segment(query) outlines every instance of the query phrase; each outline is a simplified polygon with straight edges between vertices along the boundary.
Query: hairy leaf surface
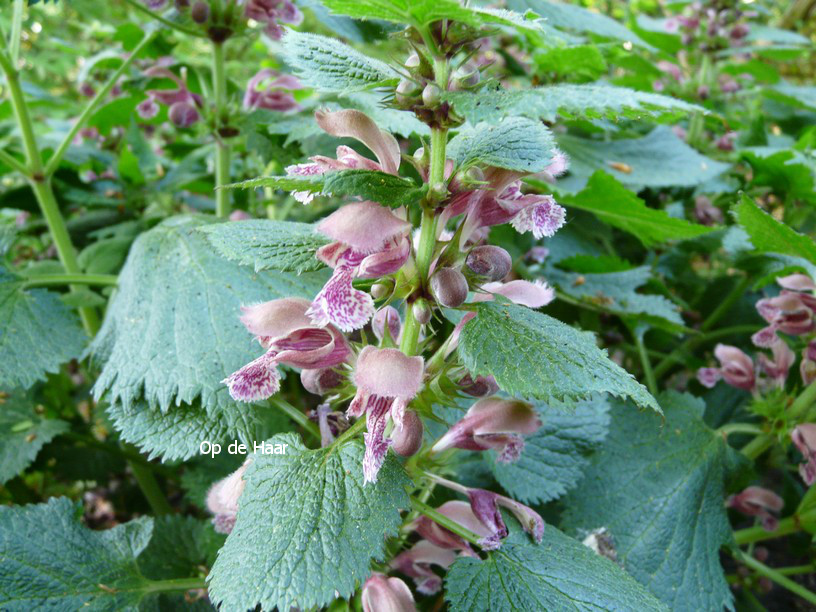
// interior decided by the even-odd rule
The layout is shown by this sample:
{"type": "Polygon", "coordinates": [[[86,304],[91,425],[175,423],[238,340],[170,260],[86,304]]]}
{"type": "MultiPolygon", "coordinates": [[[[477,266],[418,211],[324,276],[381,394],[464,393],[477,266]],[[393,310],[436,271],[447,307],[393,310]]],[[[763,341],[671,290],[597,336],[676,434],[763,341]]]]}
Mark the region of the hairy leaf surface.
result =
{"type": "Polygon", "coordinates": [[[540,122],[520,117],[510,117],[494,125],[482,124],[464,127],[448,144],[447,154],[460,167],[477,163],[516,171],[533,173],[543,171],[551,163],[555,144],[551,132],[540,122]]]}
{"type": "Polygon", "coordinates": [[[786,225],[778,221],[762,210],[744,194],[742,200],[735,210],[738,221],[748,234],[754,247],[760,251],[802,257],[816,265],[816,243],[808,236],[800,234],[786,225]]]}

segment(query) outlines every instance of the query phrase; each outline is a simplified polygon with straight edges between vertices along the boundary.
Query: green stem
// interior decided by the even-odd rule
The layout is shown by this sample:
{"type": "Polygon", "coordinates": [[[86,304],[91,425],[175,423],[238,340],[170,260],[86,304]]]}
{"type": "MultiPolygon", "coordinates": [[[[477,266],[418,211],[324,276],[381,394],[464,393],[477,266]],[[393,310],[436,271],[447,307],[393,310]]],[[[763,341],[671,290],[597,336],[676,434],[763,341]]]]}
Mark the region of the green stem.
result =
{"type": "Polygon", "coordinates": [[[28,170],[24,164],[16,159],[11,155],[0,149],[0,161],[1,161],[8,166],[24,175],[28,175],[28,170]]]}
{"type": "Polygon", "coordinates": [[[799,531],[800,519],[796,516],[791,516],[779,521],[778,527],[772,531],[767,531],[761,526],[756,526],[734,531],[734,539],[737,545],[741,546],[761,541],[785,536],[799,531]]]}
{"type": "Polygon", "coordinates": [[[213,85],[215,100],[215,132],[216,152],[215,175],[216,215],[224,219],[230,214],[230,192],[222,187],[230,183],[230,145],[220,132],[223,118],[227,111],[227,82],[226,77],[224,43],[214,43],[212,59],[213,85]]]}
{"type": "Polygon", "coordinates": [[[787,576],[803,574],[808,573],[812,573],[816,571],[816,565],[812,564],[807,565],[793,566],[782,568],[776,568],[776,571],[781,574],[787,576]]]}
{"type": "Polygon", "coordinates": [[[643,338],[644,334],[642,333],[638,333],[636,329],[631,331],[643,369],[648,388],[652,395],[657,395],[659,390],[654,372],[646,350],[643,338]]]}
{"type": "Polygon", "coordinates": [[[206,580],[202,578],[182,578],[180,579],[172,579],[157,581],[149,581],[142,590],[147,593],[183,590],[192,590],[207,589],[206,580]]]}
{"type": "Polygon", "coordinates": [[[9,50],[11,62],[15,68],[18,66],[19,61],[22,25],[24,6],[24,0],[14,0],[12,18],[12,22],[9,41],[9,50]]]}
{"type": "Polygon", "coordinates": [[[791,405],[787,412],[790,418],[797,419],[807,412],[816,400],[816,382],[813,382],[800,393],[791,405]]]}
{"type": "Polygon", "coordinates": [[[336,439],[332,446],[334,448],[338,448],[344,444],[365,428],[366,424],[366,418],[359,418],[353,425],[336,439]]]}
{"type": "Polygon", "coordinates": [[[742,433],[758,435],[764,433],[762,428],[759,425],[746,423],[729,423],[717,429],[717,433],[727,436],[733,433],[742,433]]]}
{"type": "Polygon", "coordinates": [[[405,323],[402,332],[402,337],[400,343],[400,350],[408,356],[412,356],[416,354],[418,346],[419,335],[421,326],[414,316],[412,307],[407,304],[405,323]]]}
{"type": "Polygon", "coordinates": [[[728,313],[734,304],[744,293],[750,284],[751,280],[748,276],[745,276],[735,285],[726,297],[709,315],[703,322],[700,327],[701,331],[706,332],[721,319],[724,315],[728,313]]]}
{"type": "Polygon", "coordinates": [[[152,471],[147,467],[135,461],[129,460],[128,464],[141,490],[148,502],[154,514],[158,516],[171,514],[173,511],[161,489],[152,471]]]}
{"type": "Polygon", "coordinates": [[[172,21],[151,10],[139,0],[124,0],[128,5],[170,28],[191,36],[202,38],[208,36],[202,30],[194,29],[172,21]]]}
{"type": "Polygon", "coordinates": [[[675,363],[680,364],[684,362],[683,356],[689,351],[693,350],[699,346],[708,342],[727,336],[752,333],[758,330],[756,325],[739,325],[710,331],[704,334],[694,336],[687,339],[660,362],[655,366],[654,371],[656,378],[662,378],[675,363]]]}
{"type": "Polygon", "coordinates": [[[761,434],[743,447],[740,451],[743,455],[752,460],[758,457],[774,444],[774,436],[767,434],[761,434]]]}
{"type": "Polygon", "coordinates": [[[429,272],[436,244],[436,229],[437,219],[433,209],[424,209],[423,212],[420,233],[420,240],[416,254],[417,266],[419,273],[422,286],[427,286],[429,272]]]}
{"type": "Polygon", "coordinates": [[[757,573],[770,579],[784,588],[812,604],[816,604],[816,594],[786,576],[778,571],[769,567],[752,557],[740,551],[733,551],[735,559],[757,572],[757,573]]]}
{"type": "Polygon", "coordinates": [[[45,167],[44,174],[49,177],[55,172],[76,135],[82,128],[101,102],[105,99],[120,78],[141,52],[152,40],[155,35],[155,31],[148,31],[139,43],[111,76],[105,84],[87,104],[45,167]]]}
{"type": "Polygon", "coordinates": [[[282,399],[273,396],[270,400],[271,403],[282,411],[293,420],[297,423],[313,437],[319,441],[321,438],[319,429],[303,412],[282,399]]]}
{"type": "Polygon", "coordinates": [[[441,526],[458,535],[468,542],[475,545],[479,545],[479,536],[448,517],[439,512],[413,496],[410,500],[412,508],[421,514],[426,516],[441,526]]]}
{"type": "Polygon", "coordinates": [[[66,285],[116,286],[119,278],[115,275],[101,274],[86,274],[78,273],[76,274],[47,274],[29,278],[24,281],[23,288],[48,287],[66,285]]]}

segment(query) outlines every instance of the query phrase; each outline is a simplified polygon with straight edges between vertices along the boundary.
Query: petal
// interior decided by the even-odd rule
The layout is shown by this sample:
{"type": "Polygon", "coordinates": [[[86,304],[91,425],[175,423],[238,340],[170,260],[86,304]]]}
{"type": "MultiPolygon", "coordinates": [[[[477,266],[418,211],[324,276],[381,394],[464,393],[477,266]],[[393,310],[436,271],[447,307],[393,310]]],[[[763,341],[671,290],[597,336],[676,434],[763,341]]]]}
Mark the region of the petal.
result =
{"type": "Polygon", "coordinates": [[[719,369],[715,368],[700,368],[697,372],[697,379],[705,388],[713,388],[722,377],[719,369]]]}
{"type": "Polygon", "coordinates": [[[336,137],[351,137],[363,143],[374,153],[384,171],[393,174],[397,174],[401,155],[399,145],[394,137],[389,133],[379,129],[375,123],[366,115],[360,111],[354,110],[342,110],[334,112],[320,110],[315,113],[316,120],[321,129],[336,137]]]}
{"type": "Polygon", "coordinates": [[[353,273],[348,269],[342,268],[337,270],[319,293],[306,313],[314,325],[321,326],[332,324],[341,330],[347,332],[364,327],[372,317],[375,309],[372,297],[367,293],[354,289],[352,285],[353,273]]]}
{"type": "Polygon", "coordinates": [[[389,246],[386,250],[367,256],[361,263],[357,275],[360,278],[379,278],[396,272],[402,268],[409,258],[411,250],[411,243],[407,236],[398,240],[397,244],[393,246],[389,246]]]}
{"type": "Polygon", "coordinates": [[[539,280],[532,282],[524,280],[516,280],[506,283],[489,283],[482,286],[485,291],[501,295],[509,299],[514,303],[531,308],[540,308],[552,302],[555,298],[555,292],[546,282],[539,280]]]}
{"type": "Polygon", "coordinates": [[[566,212],[564,208],[557,204],[551,196],[537,196],[538,201],[524,208],[512,219],[511,224],[519,233],[532,232],[536,239],[553,236],[565,223],[566,212]]]}
{"type": "Polygon", "coordinates": [[[487,550],[494,550],[500,548],[502,539],[508,535],[508,530],[501,515],[497,501],[498,495],[489,491],[478,489],[471,489],[468,493],[472,510],[481,523],[490,531],[490,534],[479,541],[480,546],[487,550]]]}
{"type": "Polygon", "coordinates": [[[373,317],[371,325],[374,334],[378,340],[382,340],[385,334],[386,328],[391,339],[395,341],[399,338],[402,325],[400,314],[393,306],[387,305],[377,311],[373,317]]]}
{"type": "Polygon", "coordinates": [[[367,256],[342,242],[336,241],[319,248],[316,252],[316,258],[335,270],[341,267],[348,268],[357,268],[367,256]]]}
{"type": "Polygon", "coordinates": [[[367,427],[368,431],[364,434],[365,450],[363,461],[364,484],[376,482],[378,473],[385,460],[389,446],[392,444],[392,440],[385,437],[385,433],[390,409],[390,403],[381,399],[369,406],[366,411],[367,427]]]}
{"type": "Polygon", "coordinates": [[[342,242],[363,253],[369,254],[381,250],[386,243],[391,239],[408,234],[412,227],[410,223],[396,216],[388,209],[373,202],[367,201],[346,204],[319,223],[316,230],[334,240],[342,242]]]}
{"type": "Polygon", "coordinates": [[[268,301],[263,303],[241,307],[242,314],[240,320],[251,334],[269,340],[285,336],[296,329],[311,326],[311,321],[305,314],[310,305],[309,300],[298,298],[284,298],[268,301]]]}
{"type": "Polygon", "coordinates": [[[222,381],[228,386],[231,397],[237,401],[250,402],[263,400],[269,398],[279,390],[280,384],[280,376],[277,370],[274,352],[268,352],[238,370],[222,381]]]}
{"type": "Polygon", "coordinates": [[[389,348],[377,348],[370,345],[364,348],[359,355],[353,376],[353,381],[358,388],[370,393],[382,396],[395,397],[409,400],[415,396],[421,388],[424,371],[424,362],[421,356],[409,357],[397,349],[389,348]]]}
{"type": "Polygon", "coordinates": [[[786,289],[803,292],[808,291],[816,291],[816,284],[810,276],[803,274],[793,274],[787,276],[779,277],[775,280],[780,286],[786,289]]]}

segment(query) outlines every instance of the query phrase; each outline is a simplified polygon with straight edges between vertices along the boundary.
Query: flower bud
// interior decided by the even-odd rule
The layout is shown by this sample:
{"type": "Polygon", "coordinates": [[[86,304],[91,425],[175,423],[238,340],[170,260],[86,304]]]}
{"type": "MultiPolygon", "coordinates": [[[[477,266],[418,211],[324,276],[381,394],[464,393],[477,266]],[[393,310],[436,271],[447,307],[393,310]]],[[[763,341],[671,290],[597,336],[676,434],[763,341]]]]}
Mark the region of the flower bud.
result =
{"type": "Polygon", "coordinates": [[[373,317],[371,324],[374,335],[380,340],[384,338],[386,327],[392,341],[396,341],[400,334],[402,323],[399,313],[394,307],[389,305],[378,310],[373,317]]]}
{"type": "Polygon", "coordinates": [[[424,105],[429,108],[436,108],[441,102],[441,89],[434,83],[429,83],[424,87],[422,94],[422,100],[424,105]]]}
{"type": "Polygon", "coordinates": [[[478,69],[469,65],[464,65],[457,69],[453,75],[451,90],[456,91],[470,89],[479,84],[481,76],[478,69]]]}
{"type": "Polygon", "coordinates": [[[392,447],[397,454],[406,457],[412,456],[418,452],[422,446],[424,427],[422,421],[415,411],[407,410],[403,416],[403,420],[402,427],[397,426],[392,433],[391,438],[394,442],[392,447]]]}
{"type": "Polygon", "coordinates": [[[362,589],[361,600],[363,612],[415,612],[416,608],[412,593],[405,583],[399,578],[389,578],[383,574],[373,573],[366,581],[362,589]]]}
{"type": "Polygon", "coordinates": [[[384,298],[389,295],[394,288],[385,282],[379,282],[372,285],[370,292],[372,296],[376,299],[380,299],[384,298]]]}
{"type": "Polygon", "coordinates": [[[323,368],[319,369],[304,369],[301,373],[301,382],[304,388],[311,393],[322,396],[330,390],[335,388],[341,384],[343,380],[343,376],[338,372],[331,368],[323,368]]]}
{"type": "Polygon", "coordinates": [[[191,17],[194,22],[200,24],[206,23],[209,18],[210,10],[209,3],[202,1],[198,1],[193,6],[191,10],[191,17]]]}
{"type": "Polygon", "coordinates": [[[430,321],[431,315],[431,309],[426,300],[422,299],[418,299],[412,306],[412,313],[416,321],[422,325],[426,324],[430,321]]]}
{"type": "Polygon", "coordinates": [[[171,122],[176,126],[182,128],[187,128],[194,124],[200,117],[198,111],[194,105],[187,102],[176,102],[169,107],[168,116],[171,122]]]}
{"type": "Polygon", "coordinates": [[[800,474],[805,483],[809,486],[816,482],[816,424],[812,423],[803,423],[794,428],[791,434],[791,438],[794,444],[803,456],[805,462],[799,465],[799,470],[800,474]]]}
{"type": "Polygon", "coordinates": [[[215,531],[219,533],[230,533],[234,526],[239,506],[239,500],[245,486],[243,476],[250,462],[248,459],[243,465],[230,475],[214,484],[207,494],[206,503],[208,510],[214,514],[213,523],[215,531]]]}
{"type": "Polygon", "coordinates": [[[770,490],[756,486],[750,486],[740,493],[729,497],[726,501],[726,506],[747,515],[760,517],[763,528],[767,531],[774,531],[778,525],[778,518],[770,512],[779,512],[784,504],[782,498],[770,490]]]}
{"type": "Polygon", "coordinates": [[[510,271],[512,264],[512,258],[506,250],[500,247],[491,245],[484,245],[473,248],[468,255],[466,259],[466,265],[473,273],[481,277],[485,277],[489,281],[498,281],[505,277],[510,271]]]}
{"type": "Polygon", "coordinates": [[[468,283],[464,276],[460,271],[453,268],[442,268],[435,273],[431,279],[431,290],[434,296],[441,305],[448,307],[457,307],[466,301],[468,293],[468,283]]]}
{"type": "Polygon", "coordinates": [[[470,374],[467,374],[457,382],[463,392],[474,397],[485,397],[493,395],[499,391],[499,387],[493,376],[479,376],[474,380],[470,374]]]}
{"type": "Polygon", "coordinates": [[[396,89],[395,95],[397,103],[402,106],[407,107],[417,103],[421,94],[420,87],[416,82],[406,79],[401,80],[396,89]]]}

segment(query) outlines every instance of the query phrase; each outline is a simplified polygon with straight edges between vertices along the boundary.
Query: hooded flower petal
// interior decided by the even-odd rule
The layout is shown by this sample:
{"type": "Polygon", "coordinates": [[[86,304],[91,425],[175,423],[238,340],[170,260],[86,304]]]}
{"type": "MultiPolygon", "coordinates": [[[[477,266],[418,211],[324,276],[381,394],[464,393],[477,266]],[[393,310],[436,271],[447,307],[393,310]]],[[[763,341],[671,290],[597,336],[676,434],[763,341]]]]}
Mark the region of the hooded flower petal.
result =
{"type": "Polygon", "coordinates": [[[365,114],[356,110],[342,110],[334,112],[324,110],[320,110],[315,113],[316,120],[321,129],[334,137],[348,137],[353,138],[361,142],[375,154],[383,171],[392,174],[397,174],[401,156],[399,145],[395,138],[387,132],[379,129],[375,123],[365,114]]]}
{"type": "Polygon", "coordinates": [[[803,274],[793,274],[787,276],[779,277],[775,280],[779,285],[785,289],[800,292],[812,292],[816,291],[816,283],[810,276],[803,274]]]}
{"type": "Polygon", "coordinates": [[[726,501],[726,506],[734,509],[749,516],[757,516],[761,518],[763,528],[768,531],[774,531],[778,525],[778,518],[770,512],[778,513],[784,505],[782,498],[770,490],[756,486],[750,486],[737,495],[730,496],[726,501]]]}
{"type": "Polygon", "coordinates": [[[311,327],[312,323],[306,313],[311,304],[308,300],[299,298],[283,298],[241,308],[242,314],[240,320],[251,334],[266,341],[270,341],[287,335],[298,328],[311,327]]]}
{"type": "Polygon", "coordinates": [[[296,367],[308,369],[317,369],[334,367],[347,360],[351,354],[351,350],[344,337],[339,331],[331,326],[324,328],[309,327],[296,330],[287,336],[277,339],[269,345],[270,349],[277,351],[276,362],[283,363],[296,367]]]}
{"type": "Polygon", "coordinates": [[[399,398],[409,400],[415,396],[421,388],[424,369],[424,362],[422,358],[417,356],[409,357],[397,349],[389,348],[377,348],[369,345],[364,348],[359,355],[353,376],[353,380],[359,391],[374,395],[399,398]]]}
{"type": "MultiPolygon", "coordinates": [[[[468,556],[476,556],[469,543],[457,535],[425,516],[421,516],[413,525],[418,534],[439,548],[454,550],[460,550],[468,556]]],[[[457,501],[447,501],[435,510],[454,521],[482,538],[487,538],[492,535],[492,531],[476,516],[469,502],[457,501]]]]}
{"type": "Polygon", "coordinates": [[[300,109],[300,105],[296,101],[291,92],[304,88],[298,79],[290,75],[283,75],[269,68],[261,70],[249,80],[243,100],[243,105],[245,109],[263,108],[269,110],[283,112],[300,109]]]}
{"type": "Polygon", "coordinates": [[[361,597],[363,612],[415,612],[416,608],[413,596],[410,590],[404,582],[398,578],[386,576],[375,572],[366,581],[363,586],[361,597]]]}
{"type": "Polygon", "coordinates": [[[341,330],[347,332],[364,327],[372,317],[375,309],[372,297],[368,293],[352,288],[353,271],[347,268],[338,268],[314,300],[306,313],[314,325],[321,326],[332,324],[341,330]]]}
{"type": "Polygon", "coordinates": [[[411,250],[411,244],[410,239],[406,236],[396,239],[382,251],[367,256],[361,262],[357,274],[358,278],[379,278],[396,272],[402,268],[409,258],[411,250]]]}
{"type": "Polygon", "coordinates": [[[771,348],[774,358],[770,359],[764,354],[760,354],[758,358],[759,367],[780,387],[784,386],[786,380],[790,369],[795,359],[795,354],[782,339],[778,339],[771,348]]]}
{"type": "Polygon", "coordinates": [[[385,334],[386,328],[391,339],[395,341],[399,338],[402,325],[400,314],[393,306],[387,305],[377,311],[372,320],[372,331],[378,340],[382,340],[385,334]]]}
{"type": "Polygon", "coordinates": [[[248,459],[240,468],[225,478],[215,483],[210,489],[207,495],[206,502],[208,510],[214,514],[213,523],[216,533],[230,533],[233,529],[238,509],[238,503],[245,486],[243,476],[250,462],[248,459]]]}
{"type": "Polygon", "coordinates": [[[543,537],[544,523],[540,515],[527,506],[509,498],[489,491],[478,489],[471,489],[468,493],[474,513],[481,521],[487,525],[495,523],[497,529],[496,534],[505,533],[501,537],[505,537],[507,530],[498,507],[503,507],[511,511],[526,532],[531,535],[536,542],[540,543],[543,537]]]}
{"type": "Polygon", "coordinates": [[[794,428],[791,434],[791,439],[803,456],[805,462],[799,465],[800,474],[805,483],[809,486],[816,482],[816,423],[803,423],[794,428]]]}
{"type": "Polygon", "coordinates": [[[373,202],[367,201],[348,203],[327,217],[317,225],[317,230],[330,238],[350,246],[361,253],[368,254],[381,250],[386,245],[388,241],[409,233],[412,227],[410,223],[396,216],[388,209],[373,202]]]}
{"type": "Polygon", "coordinates": [[[738,348],[729,345],[717,344],[714,351],[715,357],[720,361],[720,373],[727,384],[744,390],[754,390],[756,380],[754,366],[751,358],[738,348]]]}
{"type": "MultiPolygon", "coordinates": [[[[505,283],[487,283],[481,287],[484,291],[501,295],[507,298],[513,302],[531,308],[540,308],[552,302],[555,298],[555,292],[544,280],[537,280],[532,282],[524,280],[516,280],[505,283]]],[[[485,300],[487,296],[480,294],[473,301],[481,301],[485,300]]]]}
{"type": "Polygon", "coordinates": [[[275,394],[280,389],[280,376],[277,369],[274,351],[270,351],[241,368],[222,381],[228,386],[231,397],[237,401],[250,402],[264,400],[275,394]]]}

